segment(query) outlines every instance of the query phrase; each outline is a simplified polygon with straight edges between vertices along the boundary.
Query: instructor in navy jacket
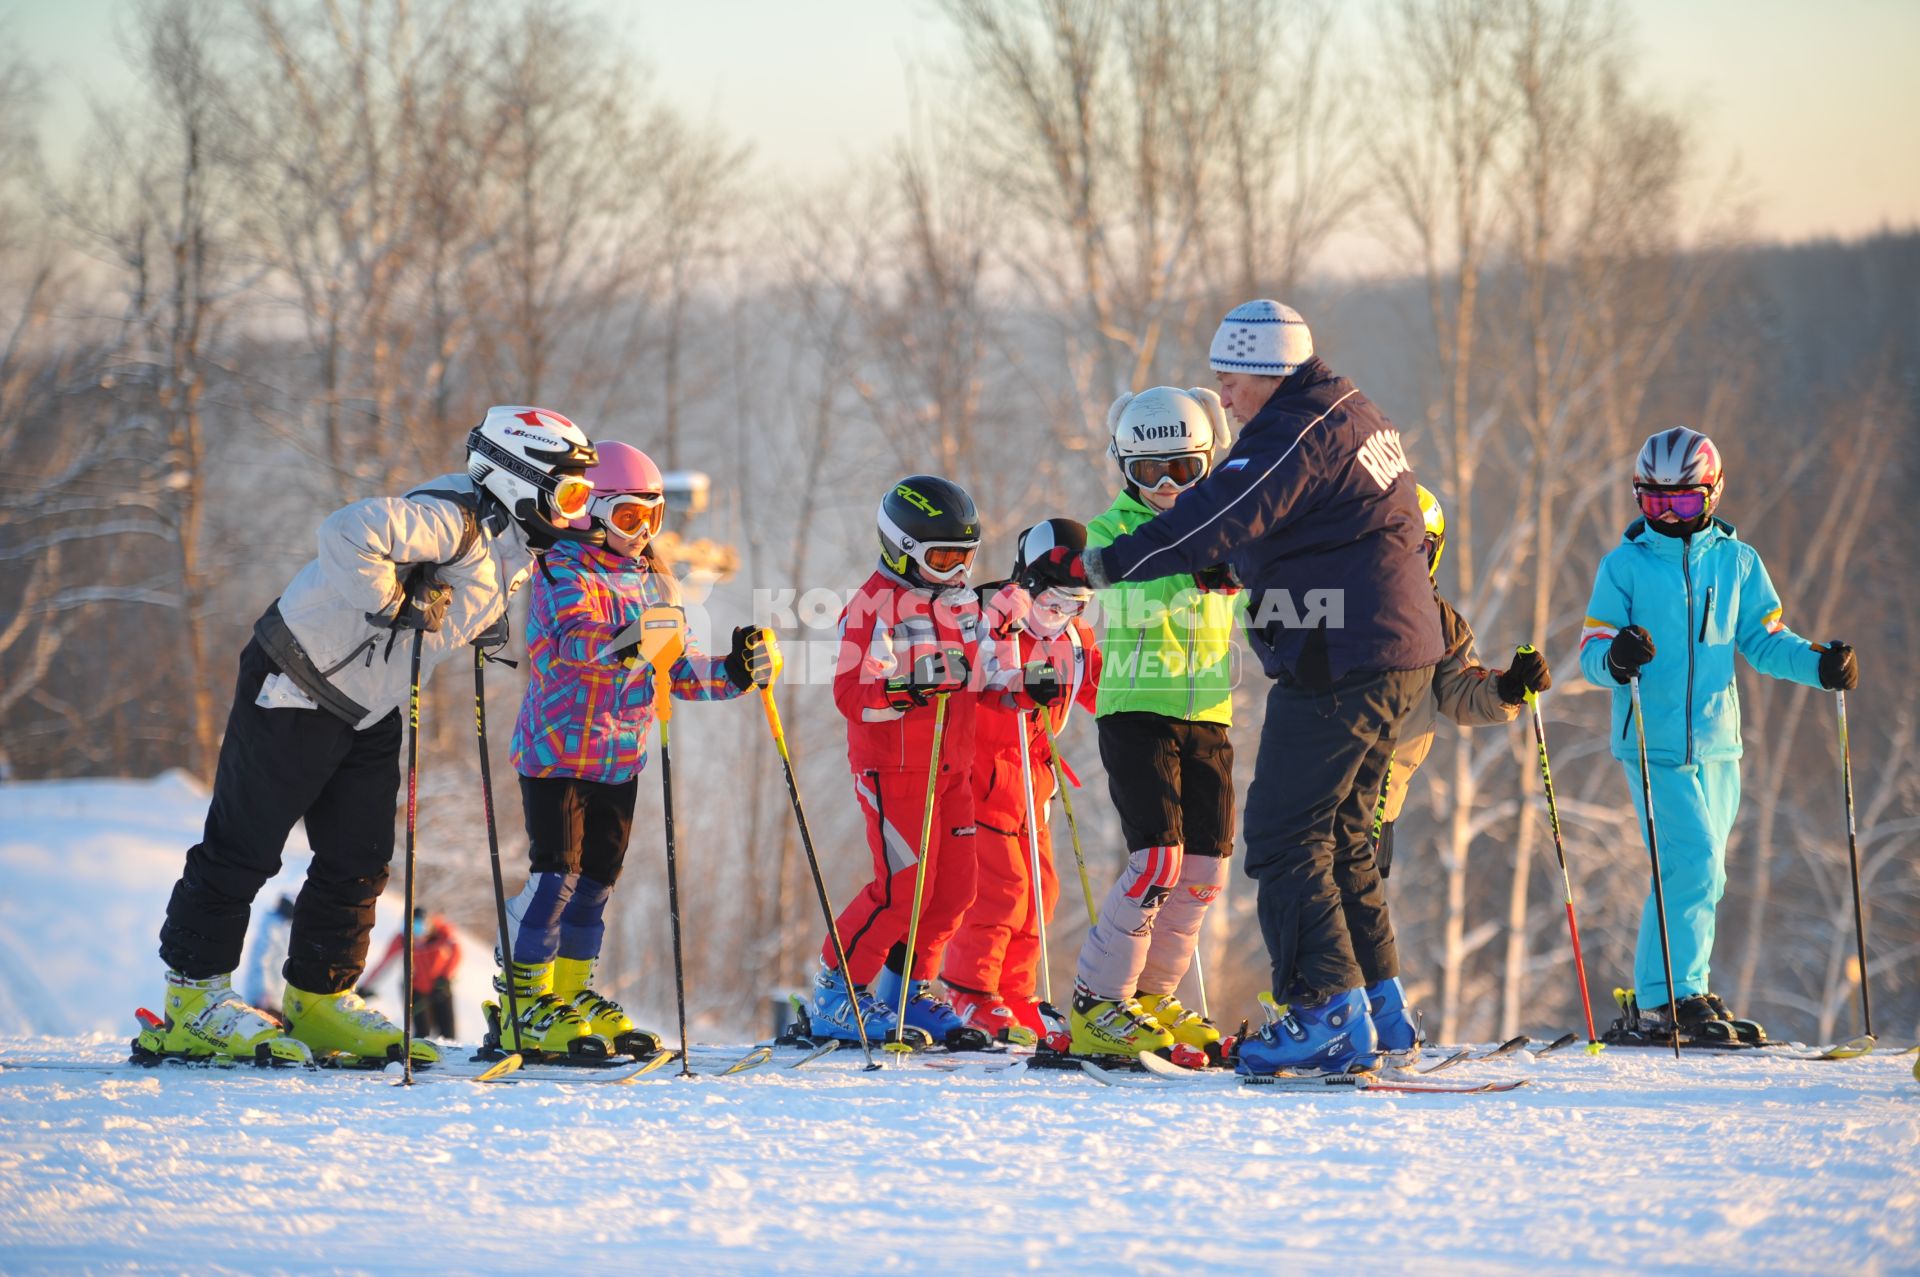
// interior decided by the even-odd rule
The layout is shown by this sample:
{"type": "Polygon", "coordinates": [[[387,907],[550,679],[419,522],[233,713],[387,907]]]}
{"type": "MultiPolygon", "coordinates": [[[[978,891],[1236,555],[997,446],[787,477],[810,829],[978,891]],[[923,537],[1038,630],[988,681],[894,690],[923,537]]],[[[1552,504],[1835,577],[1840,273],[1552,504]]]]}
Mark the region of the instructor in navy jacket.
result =
{"type": "Polygon", "coordinates": [[[1060,549],[1033,565],[1034,584],[1093,585],[1193,573],[1204,588],[1248,588],[1247,625],[1271,685],[1253,785],[1245,805],[1247,873],[1258,881],[1258,910],[1271,961],[1275,1007],[1263,1032],[1240,1047],[1241,1072],[1369,1068],[1381,1052],[1410,1052],[1417,1042],[1399,983],[1394,934],[1367,835],[1402,719],[1425,696],[1444,648],[1423,550],[1424,527],[1413,477],[1398,431],[1360,391],[1314,355],[1311,333],[1297,312],[1262,299],[1238,307],[1223,320],[1209,353],[1225,405],[1244,428],[1229,455],[1164,514],[1106,546],[1077,555],[1060,549]]]}

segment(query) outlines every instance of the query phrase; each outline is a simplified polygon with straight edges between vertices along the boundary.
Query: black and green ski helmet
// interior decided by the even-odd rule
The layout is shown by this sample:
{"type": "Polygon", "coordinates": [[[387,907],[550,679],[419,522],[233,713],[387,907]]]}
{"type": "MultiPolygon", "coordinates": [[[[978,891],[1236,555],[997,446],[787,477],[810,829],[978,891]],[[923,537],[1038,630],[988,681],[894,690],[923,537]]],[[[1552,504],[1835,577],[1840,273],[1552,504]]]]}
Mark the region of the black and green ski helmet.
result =
{"type": "Polygon", "coordinates": [[[912,475],[895,483],[881,500],[876,516],[884,566],[914,586],[936,588],[964,584],[981,539],[977,512],[971,496],[955,482],[935,476],[912,475]]]}

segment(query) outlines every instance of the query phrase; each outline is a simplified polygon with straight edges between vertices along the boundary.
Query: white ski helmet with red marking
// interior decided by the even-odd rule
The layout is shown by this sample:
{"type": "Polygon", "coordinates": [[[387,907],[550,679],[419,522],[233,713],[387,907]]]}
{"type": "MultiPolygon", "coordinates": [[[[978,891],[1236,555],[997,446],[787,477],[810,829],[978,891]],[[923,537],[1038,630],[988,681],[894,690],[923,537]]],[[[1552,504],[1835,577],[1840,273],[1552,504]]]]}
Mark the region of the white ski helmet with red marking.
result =
{"type": "Polygon", "coordinates": [[[532,406],[506,405],[490,407],[481,423],[470,432],[467,442],[468,473],[475,486],[495,498],[531,536],[564,535],[564,524],[585,514],[592,487],[584,472],[598,460],[595,447],[579,427],[557,412],[532,406]]]}

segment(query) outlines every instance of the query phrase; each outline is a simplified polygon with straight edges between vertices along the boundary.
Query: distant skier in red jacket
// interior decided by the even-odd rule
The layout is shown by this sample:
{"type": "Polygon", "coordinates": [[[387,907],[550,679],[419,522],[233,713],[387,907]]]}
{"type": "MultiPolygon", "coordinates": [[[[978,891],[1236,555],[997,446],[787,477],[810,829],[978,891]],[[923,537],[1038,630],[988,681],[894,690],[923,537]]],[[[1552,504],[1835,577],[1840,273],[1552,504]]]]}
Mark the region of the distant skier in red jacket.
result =
{"type": "MultiPolygon", "coordinates": [[[[452,982],[462,952],[456,935],[444,916],[429,913],[422,907],[414,908],[411,919],[414,942],[412,999],[413,1021],[423,1035],[445,1039],[457,1038],[452,982]]],[[[402,951],[404,934],[396,932],[379,961],[363,978],[363,989],[373,985],[402,951]]]]}
{"type": "MultiPolygon", "coordinates": [[[[1006,697],[984,697],[976,713],[973,773],[977,875],[974,899],[947,950],[942,974],[959,1017],[1001,1040],[1029,1042],[1041,1039],[1065,1023],[1047,1024],[1035,986],[1041,958],[1033,885],[1034,850],[1030,842],[1027,780],[1030,776],[1045,921],[1051,922],[1058,893],[1051,844],[1050,801],[1055,792],[1050,736],[1062,731],[1075,701],[1094,712],[1102,659],[1093,631],[1080,615],[1091,599],[1090,590],[1058,588],[1041,592],[1027,609],[1023,590],[1010,584],[982,587],[983,609],[1000,666],[1025,670],[1031,699],[1048,701],[1045,710],[1025,708],[1006,697]],[[1041,688],[1051,673],[1056,689],[1041,688]],[[1020,596],[1008,607],[1009,590],[1020,596]],[[1027,738],[1020,739],[1023,711],[1027,738]]],[[[1021,534],[1011,581],[1024,577],[1028,560],[1056,545],[1085,548],[1086,526],[1068,519],[1050,519],[1021,534]]]]}

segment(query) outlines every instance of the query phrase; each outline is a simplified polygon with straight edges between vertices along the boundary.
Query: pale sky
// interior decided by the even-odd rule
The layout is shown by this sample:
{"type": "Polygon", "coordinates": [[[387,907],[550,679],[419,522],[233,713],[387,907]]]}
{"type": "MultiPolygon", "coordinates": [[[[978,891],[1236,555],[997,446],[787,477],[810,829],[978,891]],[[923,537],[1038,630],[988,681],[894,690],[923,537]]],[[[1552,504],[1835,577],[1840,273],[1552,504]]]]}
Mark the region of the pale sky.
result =
{"type": "MultiPolygon", "coordinates": [[[[1757,209],[1756,231],[1767,239],[1859,234],[1884,226],[1920,225],[1920,0],[1627,0],[1641,53],[1640,83],[1686,111],[1699,131],[1702,177],[1714,180],[1736,165],[1757,209]]],[[[655,69],[657,87],[685,113],[751,145],[759,162],[774,175],[801,179],[834,172],[903,135],[914,83],[923,101],[939,84],[924,68],[949,54],[947,27],[925,0],[630,0],[597,5],[655,69]]],[[[55,161],[81,134],[86,96],[125,93],[128,80],[114,35],[117,0],[0,0],[0,35],[20,43],[49,79],[43,133],[55,161]]],[[[1368,39],[1363,5],[1348,5],[1341,37],[1356,44],[1368,39]]]]}

